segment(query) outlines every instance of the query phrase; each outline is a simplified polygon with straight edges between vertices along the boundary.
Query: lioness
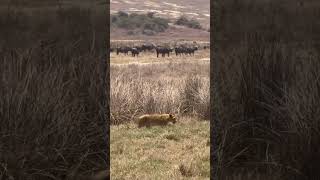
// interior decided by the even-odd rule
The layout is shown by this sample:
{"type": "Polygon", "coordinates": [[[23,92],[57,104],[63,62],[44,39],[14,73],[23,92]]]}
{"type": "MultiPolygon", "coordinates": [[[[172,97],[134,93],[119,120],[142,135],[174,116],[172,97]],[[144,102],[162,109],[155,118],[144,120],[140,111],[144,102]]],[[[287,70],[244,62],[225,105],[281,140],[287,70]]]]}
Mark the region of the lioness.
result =
{"type": "Polygon", "coordinates": [[[152,115],[146,114],[148,115],[143,115],[138,118],[138,126],[139,128],[145,126],[147,127],[159,125],[157,126],[164,126],[171,122],[174,124],[177,122],[175,116],[172,114],[150,114],[152,115]]]}

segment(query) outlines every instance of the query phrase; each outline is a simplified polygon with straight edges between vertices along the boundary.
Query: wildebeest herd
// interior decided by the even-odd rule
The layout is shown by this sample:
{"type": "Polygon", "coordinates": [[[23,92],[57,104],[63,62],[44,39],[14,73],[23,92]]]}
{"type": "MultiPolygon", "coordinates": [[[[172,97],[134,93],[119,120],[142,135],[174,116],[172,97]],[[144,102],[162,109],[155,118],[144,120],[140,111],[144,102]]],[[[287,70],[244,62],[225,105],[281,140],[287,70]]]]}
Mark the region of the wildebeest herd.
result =
{"type": "MultiPolygon", "coordinates": [[[[110,48],[110,53],[114,52],[118,55],[120,54],[129,55],[129,52],[131,52],[131,56],[134,57],[138,57],[141,52],[155,52],[157,56],[157,58],[160,54],[162,57],[168,56],[169,58],[170,54],[174,52],[177,56],[185,55],[189,55],[192,56],[198,49],[199,51],[199,46],[195,45],[190,46],[184,45],[179,45],[174,47],[166,46],[161,46],[153,44],[141,44],[143,45],[129,47],[131,46],[122,46],[114,48],[110,48]]],[[[201,48],[205,49],[209,49],[210,46],[204,46],[201,48]]]]}

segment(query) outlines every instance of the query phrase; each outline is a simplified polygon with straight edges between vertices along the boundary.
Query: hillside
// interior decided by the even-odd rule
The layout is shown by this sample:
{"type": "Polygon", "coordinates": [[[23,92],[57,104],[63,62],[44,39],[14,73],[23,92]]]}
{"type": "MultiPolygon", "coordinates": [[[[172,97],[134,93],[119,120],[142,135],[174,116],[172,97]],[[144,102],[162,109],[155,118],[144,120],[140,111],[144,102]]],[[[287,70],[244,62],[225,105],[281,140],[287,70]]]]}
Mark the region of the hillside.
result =
{"type": "Polygon", "coordinates": [[[151,40],[165,39],[170,40],[177,39],[198,40],[209,41],[210,37],[210,32],[207,31],[210,27],[210,0],[189,1],[191,0],[181,1],[174,0],[162,1],[158,1],[126,0],[111,0],[110,5],[110,13],[113,14],[117,13],[119,11],[123,11],[129,13],[144,13],[151,12],[155,13],[155,16],[165,18],[171,20],[170,27],[165,31],[152,36],[144,35],[129,35],[128,30],[119,28],[111,28],[110,35],[111,39],[125,39],[129,40],[138,39],[153,39],[151,40]],[[174,25],[174,23],[180,16],[184,16],[190,19],[193,19],[199,22],[203,28],[202,30],[197,29],[187,28],[188,27],[174,25]]]}

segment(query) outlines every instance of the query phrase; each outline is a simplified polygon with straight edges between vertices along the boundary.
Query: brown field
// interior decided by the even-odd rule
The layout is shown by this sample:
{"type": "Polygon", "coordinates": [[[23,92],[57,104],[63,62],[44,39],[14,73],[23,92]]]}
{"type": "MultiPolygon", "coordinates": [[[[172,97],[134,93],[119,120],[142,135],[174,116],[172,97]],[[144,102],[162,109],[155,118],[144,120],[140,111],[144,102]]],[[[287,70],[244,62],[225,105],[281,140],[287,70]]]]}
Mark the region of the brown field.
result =
{"type": "Polygon", "coordinates": [[[209,76],[209,64],[210,50],[197,50],[194,56],[177,56],[173,53],[168,57],[161,57],[157,58],[155,52],[141,53],[138,58],[124,55],[116,55],[116,53],[111,53],[111,63],[110,80],[111,90],[110,94],[111,106],[111,141],[110,145],[111,163],[111,179],[210,179],[210,152],[209,139],[210,135],[209,116],[210,103],[209,90],[210,85],[209,76]],[[176,115],[178,123],[164,127],[138,128],[134,122],[135,118],[148,113],[172,113],[176,115]]]}

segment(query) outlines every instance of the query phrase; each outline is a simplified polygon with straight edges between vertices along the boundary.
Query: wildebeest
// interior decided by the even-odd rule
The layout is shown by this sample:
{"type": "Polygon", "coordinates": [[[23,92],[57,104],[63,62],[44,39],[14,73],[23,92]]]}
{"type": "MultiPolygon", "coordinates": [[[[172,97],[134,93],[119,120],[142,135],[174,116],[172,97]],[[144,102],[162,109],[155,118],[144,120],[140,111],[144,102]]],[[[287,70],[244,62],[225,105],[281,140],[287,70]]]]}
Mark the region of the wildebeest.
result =
{"type": "Polygon", "coordinates": [[[146,51],[150,51],[154,49],[156,47],[152,44],[144,44],[141,46],[141,50],[145,52],[146,51]]]}
{"type": "Polygon", "coordinates": [[[186,48],[186,53],[190,55],[192,55],[190,54],[194,55],[194,52],[199,49],[196,47],[192,47],[190,48],[186,48]]]}
{"type": "Polygon", "coordinates": [[[207,45],[202,48],[206,49],[210,49],[210,47],[211,46],[207,45]]]}
{"type": "Polygon", "coordinates": [[[117,50],[117,55],[119,55],[119,53],[125,53],[123,54],[128,55],[128,52],[132,50],[131,49],[130,47],[119,47],[115,50],[117,50]]]}
{"type": "Polygon", "coordinates": [[[194,55],[194,52],[199,49],[196,47],[187,47],[179,46],[181,47],[177,47],[175,48],[176,56],[180,55],[184,53],[186,56],[187,54],[192,55],[190,54],[194,55]]]}
{"type": "Polygon", "coordinates": [[[180,55],[185,52],[185,48],[183,47],[176,47],[175,50],[176,56],[180,55]]]}
{"type": "Polygon", "coordinates": [[[162,54],[162,57],[165,57],[165,54],[167,54],[169,58],[170,51],[171,52],[174,50],[172,48],[166,47],[156,47],[157,58],[159,55],[160,54],[162,54]]]}
{"type": "Polygon", "coordinates": [[[139,49],[135,47],[136,48],[131,48],[131,52],[133,57],[137,56],[138,57],[140,50],[139,49]]]}

